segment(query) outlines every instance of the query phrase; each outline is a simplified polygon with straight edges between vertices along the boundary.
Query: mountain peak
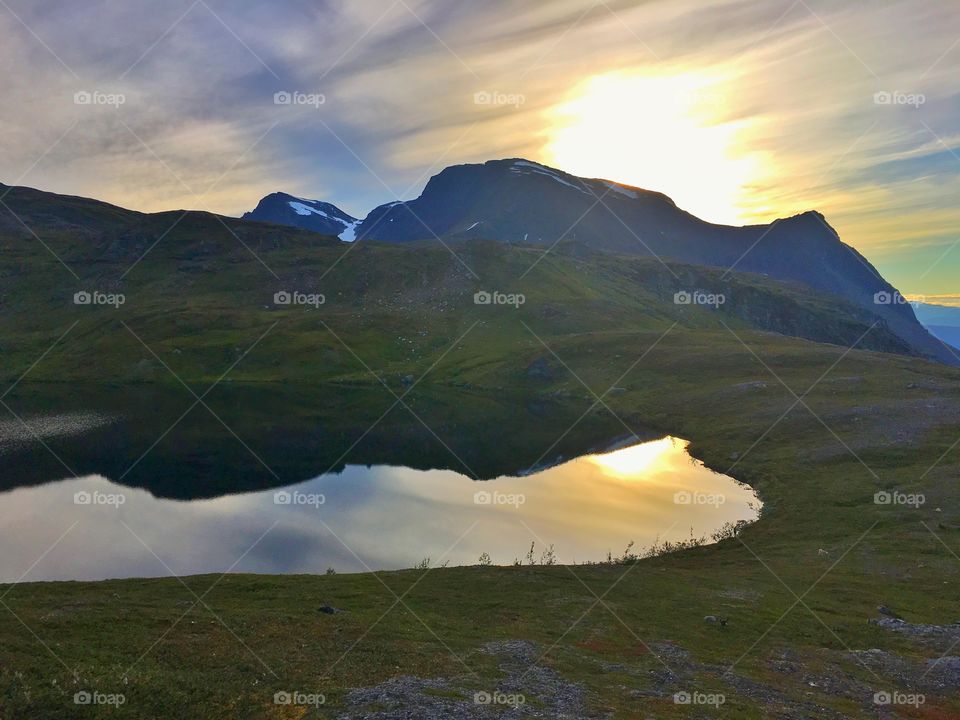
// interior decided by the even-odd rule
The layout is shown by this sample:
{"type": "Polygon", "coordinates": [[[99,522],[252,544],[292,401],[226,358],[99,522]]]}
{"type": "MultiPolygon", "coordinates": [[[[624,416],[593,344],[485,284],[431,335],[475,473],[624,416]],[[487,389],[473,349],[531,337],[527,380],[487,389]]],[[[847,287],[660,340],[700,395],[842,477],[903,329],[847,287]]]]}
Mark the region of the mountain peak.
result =
{"type": "Polygon", "coordinates": [[[344,212],[334,205],[323,201],[307,199],[282,192],[274,192],[264,197],[253,211],[243,215],[243,219],[289,225],[305,228],[326,235],[333,235],[348,243],[356,239],[355,230],[360,221],[344,212]]]}

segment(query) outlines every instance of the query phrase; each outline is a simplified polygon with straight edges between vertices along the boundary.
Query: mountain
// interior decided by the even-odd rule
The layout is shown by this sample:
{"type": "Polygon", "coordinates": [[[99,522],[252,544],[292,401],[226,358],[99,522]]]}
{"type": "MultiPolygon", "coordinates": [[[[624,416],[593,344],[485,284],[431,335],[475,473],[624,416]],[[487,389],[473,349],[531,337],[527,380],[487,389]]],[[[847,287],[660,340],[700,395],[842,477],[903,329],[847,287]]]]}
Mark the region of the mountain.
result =
{"type": "Polygon", "coordinates": [[[320,201],[300,198],[280,192],[276,192],[263,198],[254,210],[243,215],[243,219],[299,227],[323,234],[336,236],[346,242],[353,242],[355,238],[355,229],[360,221],[344,212],[332,204],[320,201]]]}
{"type": "Polygon", "coordinates": [[[945,306],[926,303],[912,303],[918,319],[934,336],[956,349],[960,349],[960,307],[945,306]]]}
{"type": "MultiPolygon", "coordinates": [[[[765,225],[738,227],[710,224],[677,207],[666,195],[606,180],[582,178],[524,159],[509,159],[449,167],[431,179],[418,199],[379,206],[355,227],[356,239],[403,243],[440,238],[447,242],[473,238],[491,239],[509,244],[549,248],[567,240],[586,249],[659,258],[663,260],[760,274],[779,280],[799,283],[813,290],[844,299],[873,313],[918,354],[952,364],[957,362],[954,354],[917,321],[912,308],[861,254],[843,242],[821,214],[808,212],[765,225]]],[[[303,217],[275,220],[303,227],[303,217]]]]}
{"type": "Polygon", "coordinates": [[[837,352],[823,344],[907,356],[920,354],[871,311],[843,299],[755,274],[587,249],[573,242],[560,243],[547,257],[539,247],[482,239],[457,240],[455,255],[441,243],[359,243],[346,254],[339,239],[299,228],[188,211],[141,214],[96,201],[17,187],[4,189],[0,215],[0,376],[11,383],[29,367],[31,381],[115,383],[174,381],[171,371],[188,382],[214,382],[263,332],[276,326],[230,376],[235,381],[362,384],[371,380],[369,368],[397,382],[424,374],[457,337],[459,350],[430,372],[432,382],[524,391],[565,374],[535,336],[567,342],[596,362],[617,365],[625,347],[642,339],[658,345],[661,361],[680,369],[691,350],[733,363],[751,362],[739,338],[784,353],[816,354],[837,352]],[[713,304],[677,301],[692,294],[718,299],[713,304]],[[51,342],[67,332],[67,340],[50,351],[51,342]]]}

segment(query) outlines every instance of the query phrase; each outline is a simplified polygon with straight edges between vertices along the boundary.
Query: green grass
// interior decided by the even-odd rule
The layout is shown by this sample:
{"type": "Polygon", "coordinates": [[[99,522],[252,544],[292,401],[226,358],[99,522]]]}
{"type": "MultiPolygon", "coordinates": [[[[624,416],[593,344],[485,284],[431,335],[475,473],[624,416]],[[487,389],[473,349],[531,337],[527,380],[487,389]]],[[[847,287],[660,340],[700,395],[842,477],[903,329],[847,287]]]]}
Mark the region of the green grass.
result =
{"type": "MultiPolygon", "coordinates": [[[[324,692],[333,708],[350,688],[374,684],[399,674],[471,678],[464,664],[492,684],[499,671],[479,650],[488,640],[528,638],[551,650],[542,662],[589,688],[593,703],[623,718],[650,712],[666,718],[683,714],[668,701],[630,696],[661,663],[643,646],[668,641],[689,650],[697,662],[727,666],[738,660],[736,672],[780,688],[789,698],[811,699],[853,716],[864,711],[856,704],[770,670],[771,657],[788,649],[814,677],[844,674],[874,688],[905,688],[892,677],[875,677],[846,652],[878,647],[910,658],[937,657],[935,651],[866,623],[884,603],[914,622],[949,623],[956,619],[955,593],[960,563],[943,545],[959,550],[955,449],[921,479],[960,433],[956,412],[942,409],[960,395],[957,371],[914,360],[856,352],[770,336],[745,332],[743,339],[785,383],[801,395],[839,359],[839,363],[804,399],[812,411],[798,405],[748,453],[749,448],[796,399],[728,331],[670,333],[623,381],[628,393],[608,400],[626,423],[651,422],[693,441],[692,452],[713,468],[754,484],[765,503],[763,518],[736,540],[625,566],[463,568],[316,577],[197,576],[186,580],[189,590],[173,579],[19,585],[3,589],[10,611],[1,615],[3,703],[11,717],[84,717],[58,689],[76,686],[57,656],[81,677],[78,685],[126,692],[129,717],[153,717],[187,705],[203,717],[283,717],[269,700],[279,688],[324,692]],[[930,501],[920,509],[877,507],[872,500],[877,487],[921,490],[930,501]],[[621,663],[639,672],[635,677],[601,672],[601,663],[621,663]],[[212,586],[209,596],[167,632],[196,598],[212,586]],[[702,621],[708,613],[730,618],[725,629],[702,621]],[[317,612],[324,603],[349,610],[333,617],[317,612]],[[764,389],[736,389],[738,383],[766,381],[764,389]],[[939,389],[907,389],[922,382],[939,389]],[[408,589],[403,606],[393,604],[408,589]],[[119,678],[132,666],[126,685],[119,678]],[[27,632],[13,613],[38,635],[27,632]]],[[[652,336],[611,333],[550,339],[551,348],[592,388],[606,388],[650,344],[652,336]]],[[[701,689],[719,687],[728,696],[724,711],[743,717],[763,717],[766,711],[715,677],[703,677],[701,689]]],[[[567,389],[575,399],[587,393],[571,375],[560,374],[548,390],[567,389]]],[[[948,693],[929,700],[926,711],[960,712],[955,698],[948,693]]],[[[499,369],[505,382],[515,374],[506,364],[499,369]]],[[[445,373],[459,366],[454,356],[445,373]]]]}
{"type": "MultiPolygon", "coordinates": [[[[531,639],[546,653],[540,662],[586,687],[591,707],[617,718],[689,716],[668,697],[641,695],[665,668],[649,648],[668,642],[691,653],[691,660],[770,685],[791,701],[816,703],[852,717],[876,717],[871,692],[890,688],[908,692],[920,673],[875,675],[847,651],[880,648],[911,661],[937,657],[946,647],[927,645],[867,624],[882,603],[911,621],[944,624],[955,621],[959,560],[960,371],[907,357],[846,349],[872,322],[831,301],[757,278],[677,268],[697,286],[725,290],[734,300],[720,312],[674,306],[669,300],[680,285],[654,261],[557,253],[520,280],[539,252],[478,244],[458,249],[484,280],[476,281],[441,248],[356,248],[321,279],[344,250],[295,233],[275,250],[258,246],[281,282],[224,237],[210,249],[202,232],[170,235],[120,284],[117,278],[130,259],[109,260],[99,241],[80,249],[67,233],[45,237],[82,275],[79,285],[34,243],[10,243],[1,268],[7,285],[0,325],[3,376],[72,391],[104,384],[152,383],[185,393],[171,372],[202,389],[215,381],[277,320],[277,326],[231,371],[225,383],[326,388],[377,387],[379,377],[400,391],[404,375],[429,373],[412,396],[455,387],[505,405],[528,394],[561,402],[575,418],[613,383],[626,390],[604,401],[626,426],[653,427],[692,440],[690,451],[709,466],[752,484],[764,502],[763,517],[738,539],[626,565],[458,568],[320,577],[212,576],[84,583],[29,583],[0,587],[0,718],[83,718],[99,714],[71,703],[78,688],[126,694],[118,716],[225,718],[335,717],[346,692],[400,675],[453,678],[464,688],[495,688],[501,671],[481,647],[491,640],[531,639]],[[121,310],[73,307],[68,300],[78,288],[117,287],[129,297],[121,310]],[[269,307],[273,291],[286,288],[325,292],[329,302],[318,311],[269,307]],[[328,705],[299,715],[272,702],[274,691],[324,692],[328,705]],[[872,495],[883,487],[925,493],[928,502],[919,509],[876,506],[872,495]],[[474,307],[472,294],[481,288],[528,294],[522,309],[474,307]],[[802,335],[826,332],[840,344],[821,344],[768,333],[780,316],[801,317],[802,335]],[[831,691],[830,678],[858,688],[853,698],[831,691]],[[786,653],[802,670],[779,673],[775,663],[786,653]],[[708,613],[730,618],[726,628],[702,621],[708,613]],[[325,603],[349,611],[334,616],[317,611],[325,603]],[[539,361],[549,372],[532,377],[527,368],[539,361]],[[30,368],[76,320],[71,333],[30,368]]],[[[700,667],[689,689],[724,692],[726,717],[771,717],[776,706],[700,667]]],[[[956,692],[927,690],[928,703],[911,717],[956,717],[960,710],[956,692]]],[[[894,341],[879,327],[861,346],[892,349],[894,341]]]]}

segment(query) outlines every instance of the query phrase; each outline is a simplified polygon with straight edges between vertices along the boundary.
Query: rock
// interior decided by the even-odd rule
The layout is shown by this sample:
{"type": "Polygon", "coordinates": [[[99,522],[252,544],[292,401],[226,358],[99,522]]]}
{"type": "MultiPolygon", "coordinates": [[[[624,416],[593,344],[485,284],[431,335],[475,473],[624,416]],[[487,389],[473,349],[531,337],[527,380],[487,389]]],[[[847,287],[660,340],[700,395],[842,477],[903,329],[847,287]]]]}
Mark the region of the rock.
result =
{"type": "Polygon", "coordinates": [[[332,615],[344,612],[346,611],[327,605],[322,605],[318,610],[322,613],[332,615]]]}
{"type": "Polygon", "coordinates": [[[551,380],[555,377],[555,373],[549,362],[545,357],[541,357],[529,365],[526,370],[527,376],[534,379],[543,380],[551,380]]]}
{"type": "Polygon", "coordinates": [[[881,605],[877,607],[877,611],[883,615],[888,617],[900,619],[900,616],[891,609],[885,605],[881,605]]]}

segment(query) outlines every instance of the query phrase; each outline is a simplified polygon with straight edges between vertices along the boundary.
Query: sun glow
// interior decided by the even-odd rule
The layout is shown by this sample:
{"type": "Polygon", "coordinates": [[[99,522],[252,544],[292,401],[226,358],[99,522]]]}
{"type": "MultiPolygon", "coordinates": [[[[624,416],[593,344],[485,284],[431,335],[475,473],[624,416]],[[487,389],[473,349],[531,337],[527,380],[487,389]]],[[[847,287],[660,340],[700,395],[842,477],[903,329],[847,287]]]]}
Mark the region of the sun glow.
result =
{"type": "Polygon", "coordinates": [[[674,441],[670,436],[659,440],[639,444],[635,446],[618,450],[605,454],[589,456],[589,461],[601,468],[608,475],[625,478],[635,478],[644,473],[664,465],[674,449],[674,441]]]}
{"type": "Polygon", "coordinates": [[[726,77],[688,74],[657,76],[626,73],[614,73],[590,78],[575,90],[570,100],[550,110],[547,152],[549,163],[578,175],[612,180],[668,194],[680,207],[713,222],[740,223],[747,213],[745,202],[750,184],[758,180],[763,167],[762,156],[742,147],[749,124],[729,120],[728,96],[732,91],[732,81],[726,77]]]}

